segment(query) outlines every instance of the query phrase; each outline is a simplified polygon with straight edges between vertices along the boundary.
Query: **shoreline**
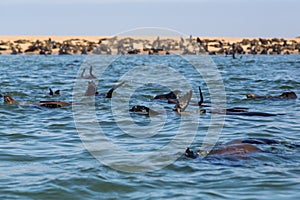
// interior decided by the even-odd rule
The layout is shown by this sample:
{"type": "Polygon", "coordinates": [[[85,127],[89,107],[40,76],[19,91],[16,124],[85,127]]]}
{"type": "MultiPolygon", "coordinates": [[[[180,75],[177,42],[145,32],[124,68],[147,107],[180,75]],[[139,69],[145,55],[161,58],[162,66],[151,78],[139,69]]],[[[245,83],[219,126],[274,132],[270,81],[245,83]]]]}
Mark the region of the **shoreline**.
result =
{"type": "Polygon", "coordinates": [[[283,54],[300,54],[300,38],[241,38],[219,37],[192,36],[188,37],[172,36],[86,36],[0,36],[0,54],[10,54],[14,55],[19,54],[52,54],[56,55],[71,54],[101,54],[105,55],[114,54],[181,54],[185,55],[192,54],[227,55],[244,54],[262,54],[266,55],[283,54]]]}

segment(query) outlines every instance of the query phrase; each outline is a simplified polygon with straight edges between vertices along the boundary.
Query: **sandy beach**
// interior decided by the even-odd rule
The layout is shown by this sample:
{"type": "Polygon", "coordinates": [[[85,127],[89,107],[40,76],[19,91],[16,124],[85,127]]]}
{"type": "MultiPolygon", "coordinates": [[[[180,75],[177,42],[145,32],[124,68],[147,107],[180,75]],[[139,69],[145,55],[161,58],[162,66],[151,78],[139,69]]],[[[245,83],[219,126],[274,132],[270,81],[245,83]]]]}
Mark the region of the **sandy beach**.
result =
{"type": "Polygon", "coordinates": [[[0,36],[0,54],[72,54],[157,54],[208,54],[212,55],[229,54],[300,54],[300,38],[240,38],[218,37],[214,37],[192,36],[188,37],[164,36],[109,36],[0,36]]]}

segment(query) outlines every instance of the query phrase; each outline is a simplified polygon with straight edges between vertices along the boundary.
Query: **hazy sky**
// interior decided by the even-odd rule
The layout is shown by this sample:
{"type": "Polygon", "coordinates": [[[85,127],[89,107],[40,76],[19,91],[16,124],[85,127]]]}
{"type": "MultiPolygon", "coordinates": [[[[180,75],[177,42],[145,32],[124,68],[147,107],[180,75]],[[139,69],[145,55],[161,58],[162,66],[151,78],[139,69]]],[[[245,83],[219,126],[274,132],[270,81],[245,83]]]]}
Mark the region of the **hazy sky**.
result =
{"type": "Polygon", "coordinates": [[[0,16],[1,22],[0,35],[114,35],[120,32],[139,27],[160,27],[173,29],[188,35],[236,37],[293,37],[300,36],[300,0],[62,0],[61,0],[0,0],[0,16]]]}

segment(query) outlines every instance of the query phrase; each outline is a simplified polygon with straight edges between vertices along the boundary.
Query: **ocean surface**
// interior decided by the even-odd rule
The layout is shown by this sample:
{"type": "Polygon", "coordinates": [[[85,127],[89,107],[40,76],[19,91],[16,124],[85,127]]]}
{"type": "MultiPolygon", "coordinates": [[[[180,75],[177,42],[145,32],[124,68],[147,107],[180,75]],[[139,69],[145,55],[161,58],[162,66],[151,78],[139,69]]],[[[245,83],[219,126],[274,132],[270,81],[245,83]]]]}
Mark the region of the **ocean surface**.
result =
{"type": "Polygon", "coordinates": [[[80,56],[0,55],[0,93],[10,95],[22,104],[16,105],[4,104],[1,97],[0,106],[0,199],[239,199],[300,199],[300,114],[299,99],[285,100],[255,100],[246,98],[246,94],[251,93],[262,95],[278,95],[286,91],[293,91],[300,97],[300,55],[259,56],[247,55],[234,60],[230,57],[216,56],[200,56],[184,57],[172,55],[164,56],[80,56]],[[221,145],[234,139],[265,138],[277,140],[279,144],[267,145],[257,145],[262,151],[250,155],[233,157],[210,156],[193,159],[184,157],[185,147],[195,150],[221,145]],[[210,107],[202,107],[209,112],[201,115],[196,112],[200,109],[193,104],[199,101],[198,85],[202,89],[205,105],[219,107],[245,107],[252,111],[285,114],[271,117],[249,116],[227,116],[209,113],[210,107]],[[175,106],[162,100],[151,100],[156,94],[169,93],[170,89],[180,90],[182,95],[192,89],[193,97],[184,115],[178,115],[171,110],[175,106]],[[84,94],[90,80],[81,78],[82,69],[86,69],[83,76],[89,75],[89,67],[93,65],[93,74],[98,78],[93,80],[97,84],[99,95],[95,97],[85,97],[84,94]],[[38,107],[35,103],[44,100],[73,102],[72,106],[54,109],[38,107]],[[149,106],[160,114],[151,116],[129,113],[128,110],[135,105],[149,106]],[[105,98],[104,94],[121,81],[126,82],[114,91],[112,99],[105,98]],[[60,90],[61,96],[49,96],[49,88],[60,90]]]}

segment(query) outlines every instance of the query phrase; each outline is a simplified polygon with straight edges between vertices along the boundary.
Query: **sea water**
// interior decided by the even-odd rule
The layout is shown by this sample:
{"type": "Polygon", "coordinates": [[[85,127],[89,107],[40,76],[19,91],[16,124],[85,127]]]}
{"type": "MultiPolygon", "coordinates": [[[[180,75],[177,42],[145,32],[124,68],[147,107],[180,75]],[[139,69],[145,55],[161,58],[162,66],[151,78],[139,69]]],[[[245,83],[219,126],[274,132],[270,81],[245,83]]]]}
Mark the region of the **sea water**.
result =
{"type": "MultiPolygon", "coordinates": [[[[286,91],[293,91],[300,96],[300,55],[259,56],[247,55],[237,59],[229,57],[217,56],[206,58],[212,66],[205,67],[216,67],[225,89],[226,107],[247,107],[251,111],[285,114],[271,117],[247,116],[224,116],[221,129],[216,129],[217,144],[221,145],[234,139],[253,138],[266,138],[280,141],[275,145],[259,145],[263,152],[247,156],[230,159],[220,157],[191,159],[184,156],[186,145],[195,151],[199,149],[209,129],[214,127],[210,111],[203,115],[197,114],[198,106],[188,105],[187,112],[191,114],[180,116],[172,111],[173,105],[162,100],[152,101],[155,95],[170,92],[168,86],[162,84],[166,80],[175,88],[182,91],[183,96],[189,89],[193,90],[192,102],[199,101],[198,85],[201,87],[206,105],[213,103],[210,93],[213,88],[214,77],[200,72],[204,67],[203,63],[193,67],[187,58],[179,56],[120,56],[108,61],[106,56],[99,57],[77,56],[0,55],[1,82],[0,93],[10,95],[20,102],[32,102],[28,105],[11,105],[0,102],[0,199],[176,199],[299,199],[300,175],[300,115],[299,100],[255,100],[246,98],[246,94],[251,93],[262,95],[278,95],[286,91]],[[88,75],[89,66],[93,66],[99,93],[105,93],[122,79],[126,83],[114,91],[112,100],[100,95],[92,98],[90,104],[76,111],[76,105],[55,109],[36,107],[35,102],[46,100],[73,102],[75,93],[84,96],[84,90],[73,91],[78,82],[86,88],[90,80],[80,79],[83,67],[88,75]],[[101,128],[107,140],[114,148],[103,146],[103,141],[93,141],[97,146],[89,149],[88,134],[83,136],[78,121],[85,120],[84,116],[93,111],[93,117],[86,116],[86,130],[92,129],[91,141],[101,128]],[[145,105],[163,113],[156,116],[149,116],[127,113],[133,105],[145,105]],[[169,144],[177,135],[183,133],[182,144],[176,144],[175,148],[163,152],[159,150],[169,144]],[[50,96],[47,88],[60,89],[61,96],[50,96]],[[154,161],[145,156],[139,164],[140,157],[148,153],[156,157],[154,161]],[[124,153],[140,156],[120,157],[118,148],[124,153]],[[190,123],[180,132],[184,120],[190,123]],[[76,119],[76,113],[83,116],[80,120],[76,119]],[[124,99],[125,105],[121,104],[117,99],[124,99]]],[[[209,111],[210,107],[202,107],[209,111]]]]}

